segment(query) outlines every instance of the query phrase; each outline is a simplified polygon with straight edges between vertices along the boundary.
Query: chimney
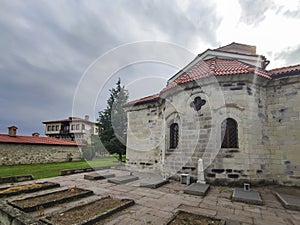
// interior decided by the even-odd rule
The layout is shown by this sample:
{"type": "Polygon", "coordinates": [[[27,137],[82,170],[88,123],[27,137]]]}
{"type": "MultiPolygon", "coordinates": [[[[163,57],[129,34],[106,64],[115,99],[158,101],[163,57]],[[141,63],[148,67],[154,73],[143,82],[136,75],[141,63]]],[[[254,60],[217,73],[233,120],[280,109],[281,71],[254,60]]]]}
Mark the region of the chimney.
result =
{"type": "Polygon", "coordinates": [[[32,132],[32,136],[39,137],[40,134],[38,132],[34,132],[33,134],[32,132]]]}
{"type": "Polygon", "coordinates": [[[89,115],[85,115],[85,120],[88,121],[89,121],[89,115]]]}
{"type": "Polygon", "coordinates": [[[16,137],[17,129],[19,129],[15,126],[12,126],[8,127],[8,135],[11,137],[16,137]]]}

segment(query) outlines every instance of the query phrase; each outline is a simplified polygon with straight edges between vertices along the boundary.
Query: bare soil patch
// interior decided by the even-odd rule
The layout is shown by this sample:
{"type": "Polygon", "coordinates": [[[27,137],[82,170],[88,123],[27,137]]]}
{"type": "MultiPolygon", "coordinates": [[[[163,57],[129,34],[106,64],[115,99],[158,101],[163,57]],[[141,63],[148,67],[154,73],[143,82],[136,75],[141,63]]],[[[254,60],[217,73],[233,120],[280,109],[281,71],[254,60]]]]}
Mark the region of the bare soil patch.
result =
{"type": "Polygon", "coordinates": [[[3,197],[11,196],[12,195],[16,195],[24,193],[36,192],[37,191],[44,190],[52,188],[59,187],[60,185],[56,183],[48,182],[44,182],[40,183],[36,183],[21,185],[4,188],[1,188],[0,191],[0,198],[3,197]]]}
{"type": "Polygon", "coordinates": [[[68,189],[51,193],[23,199],[10,202],[10,204],[26,212],[29,212],[41,210],[41,208],[45,208],[53,206],[62,203],[74,200],[80,198],[88,196],[93,194],[93,192],[92,191],[74,187],[68,189]]]}
{"type": "Polygon", "coordinates": [[[195,214],[181,211],[171,219],[172,220],[168,222],[167,225],[221,225],[225,224],[220,220],[216,219],[214,219],[200,215],[195,214]]]}
{"type": "Polygon", "coordinates": [[[49,224],[62,225],[74,225],[93,224],[97,221],[99,221],[113,214],[134,204],[132,200],[125,199],[121,200],[112,198],[108,196],[108,197],[103,198],[84,205],[79,206],[60,213],[45,217],[45,221],[49,224]]]}

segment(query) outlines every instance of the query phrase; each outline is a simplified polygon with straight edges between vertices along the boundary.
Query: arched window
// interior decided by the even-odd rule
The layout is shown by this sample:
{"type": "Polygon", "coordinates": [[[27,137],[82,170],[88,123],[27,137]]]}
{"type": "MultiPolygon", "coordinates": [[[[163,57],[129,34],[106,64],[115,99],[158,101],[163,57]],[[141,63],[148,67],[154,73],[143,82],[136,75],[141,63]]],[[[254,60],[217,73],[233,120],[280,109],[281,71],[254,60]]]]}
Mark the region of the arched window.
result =
{"type": "Polygon", "coordinates": [[[237,123],[234,119],[230,118],[226,118],[222,123],[221,128],[221,137],[223,138],[222,143],[222,148],[238,148],[238,128],[237,123]]]}
{"type": "Polygon", "coordinates": [[[172,123],[170,127],[170,149],[174,149],[178,146],[179,134],[179,128],[177,123],[172,123]]]}

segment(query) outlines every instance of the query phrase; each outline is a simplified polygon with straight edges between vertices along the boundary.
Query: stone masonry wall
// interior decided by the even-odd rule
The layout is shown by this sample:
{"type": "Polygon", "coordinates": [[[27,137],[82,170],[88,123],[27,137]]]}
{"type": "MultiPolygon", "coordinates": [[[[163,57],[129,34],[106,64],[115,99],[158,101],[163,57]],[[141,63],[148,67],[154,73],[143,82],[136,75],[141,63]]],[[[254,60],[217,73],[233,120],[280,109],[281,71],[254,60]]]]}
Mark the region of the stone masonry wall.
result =
{"type": "Polygon", "coordinates": [[[267,93],[267,111],[268,123],[266,127],[266,132],[271,164],[272,174],[281,184],[292,184],[300,186],[300,104],[300,75],[296,76],[291,76],[279,79],[273,80],[268,84],[267,93]]]}
{"type": "Polygon", "coordinates": [[[131,167],[137,170],[141,169],[146,170],[161,170],[161,137],[163,132],[162,130],[163,126],[161,116],[160,108],[155,104],[148,104],[141,107],[134,107],[138,109],[133,111],[128,111],[127,115],[128,119],[127,140],[126,165],[131,167]]]}
{"type": "Polygon", "coordinates": [[[46,145],[41,145],[19,144],[10,144],[0,143],[0,165],[5,165],[26,164],[43,163],[62,162],[67,160],[67,156],[70,152],[74,161],[80,160],[81,156],[79,148],[76,146],[68,146],[46,145]]]}
{"type": "Polygon", "coordinates": [[[225,107],[222,111],[216,109],[217,118],[216,129],[218,146],[221,146],[221,140],[220,136],[221,130],[221,124],[224,119],[229,118],[236,120],[238,127],[238,148],[221,148],[213,162],[206,170],[207,179],[212,182],[233,183],[241,183],[246,180],[252,183],[273,183],[273,178],[270,172],[269,151],[264,147],[266,140],[266,136],[263,129],[266,122],[266,117],[265,110],[266,104],[265,100],[266,92],[263,86],[265,81],[255,76],[246,75],[248,76],[234,76],[220,79],[220,84],[225,101],[225,107]]]}
{"type": "Polygon", "coordinates": [[[161,99],[156,103],[134,106],[128,109],[128,128],[127,165],[140,169],[159,170],[168,176],[183,172],[187,172],[196,177],[199,158],[203,159],[206,180],[210,182],[235,183],[249,182],[253,184],[276,183],[300,185],[300,159],[299,155],[300,143],[300,93],[300,76],[293,76],[286,78],[269,80],[253,75],[246,75],[224,76],[217,77],[218,81],[211,79],[202,79],[201,84],[189,83],[161,95],[161,99]],[[235,119],[238,125],[238,148],[230,149],[221,148],[221,123],[227,118],[235,119]],[[179,123],[179,142],[176,149],[169,149],[169,131],[171,123],[179,123]],[[191,103],[197,96],[207,101],[198,113],[191,107],[191,103]]]}

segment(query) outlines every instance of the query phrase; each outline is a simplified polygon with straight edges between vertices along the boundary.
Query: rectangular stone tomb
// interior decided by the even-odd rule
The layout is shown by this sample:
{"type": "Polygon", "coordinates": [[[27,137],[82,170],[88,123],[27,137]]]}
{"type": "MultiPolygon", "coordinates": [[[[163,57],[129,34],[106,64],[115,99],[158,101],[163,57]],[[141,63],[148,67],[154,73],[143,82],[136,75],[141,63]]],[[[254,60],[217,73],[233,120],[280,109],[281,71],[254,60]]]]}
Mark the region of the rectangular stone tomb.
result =
{"type": "Polygon", "coordinates": [[[194,183],[190,185],[184,190],[185,195],[186,194],[188,194],[200,196],[204,196],[206,195],[208,191],[210,186],[209,184],[194,183]]]}
{"type": "Polygon", "coordinates": [[[291,210],[295,210],[300,211],[300,196],[293,195],[287,194],[277,192],[275,193],[277,197],[283,205],[286,208],[291,210]]]}
{"type": "Polygon", "coordinates": [[[205,215],[200,215],[189,212],[179,210],[179,211],[176,212],[175,215],[171,217],[171,219],[164,225],[181,224],[206,224],[223,225],[228,224],[223,220],[211,217],[203,216],[205,215]]]}
{"type": "Polygon", "coordinates": [[[80,168],[76,169],[69,169],[60,171],[60,175],[62,176],[75,174],[79,173],[90,172],[96,170],[93,168],[80,168]]]}
{"type": "Polygon", "coordinates": [[[76,200],[87,196],[93,195],[93,192],[89,190],[82,189],[74,187],[75,188],[71,188],[64,190],[36,196],[18,200],[16,200],[9,202],[9,204],[17,208],[26,212],[30,212],[37,211],[41,210],[41,209],[50,207],[63,203],[76,200]]]}
{"type": "Polygon", "coordinates": [[[168,183],[169,181],[168,179],[158,178],[149,178],[151,179],[146,179],[144,180],[140,183],[140,187],[157,188],[163,185],[168,183]]]}
{"type": "Polygon", "coordinates": [[[27,181],[34,180],[33,176],[31,175],[24,175],[20,176],[14,176],[4,177],[0,178],[0,184],[3,183],[11,183],[18,182],[27,181]]]}
{"type": "Polygon", "coordinates": [[[234,201],[238,201],[247,203],[260,205],[264,203],[263,202],[258,192],[253,190],[245,191],[244,189],[240,188],[235,188],[233,193],[232,198],[234,201]]]}
{"type": "Polygon", "coordinates": [[[107,173],[108,174],[101,173],[103,174],[97,173],[93,173],[89,174],[86,174],[84,175],[84,179],[91,180],[98,180],[110,178],[115,177],[115,174],[107,173]]]}
{"type": "Polygon", "coordinates": [[[136,176],[131,175],[127,175],[125,176],[120,176],[113,178],[108,179],[108,182],[118,184],[123,184],[131,182],[140,179],[136,176]]]}
{"type": "Polygon", "coordinates": [[[53,214],[41,219],[44,223],[51,225],[63,225],[67,224],[78,225],[82,225],[93,224],[106,218],[124,209],[134,205],[134,201],[129,199],[114,199],[109,196],[83,205],[82,205],[69,209],[69,210],[53,214]]]}
{"type": "Polygon", "coordinates": [[[48,182],[41,182],[39,183],[26,184],[22,185],[14,186],[3,188],[0,189],[0,198],[2,197],[6,197],[14,195],[20,195],[18,194],[29,193],[44,190],[53,188],[60,187],[60,184],[56,183],[48,182]]]}

